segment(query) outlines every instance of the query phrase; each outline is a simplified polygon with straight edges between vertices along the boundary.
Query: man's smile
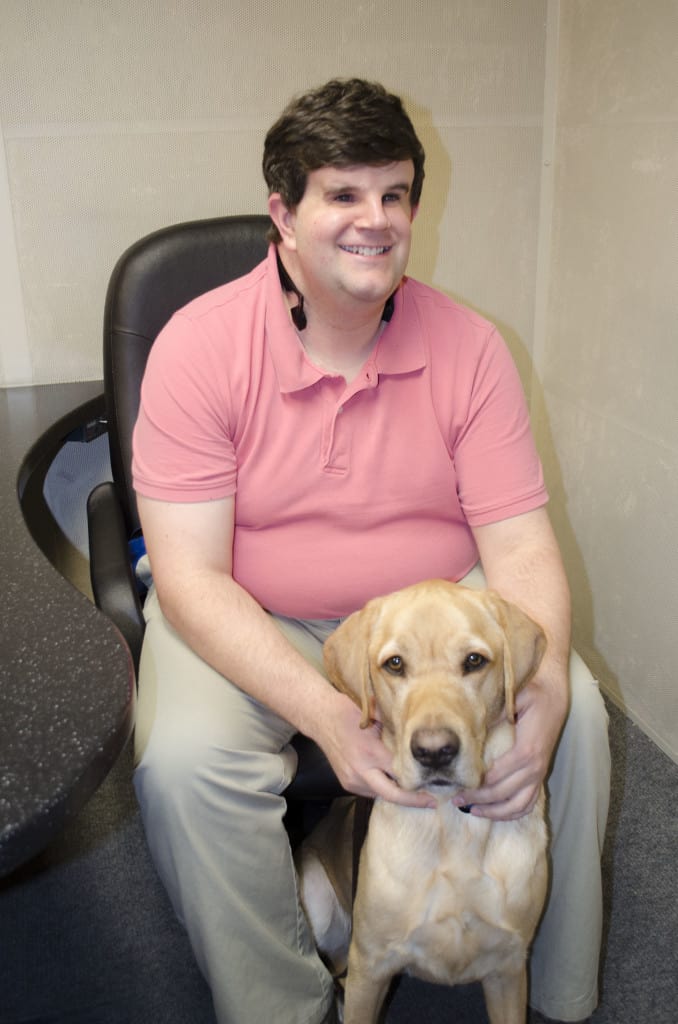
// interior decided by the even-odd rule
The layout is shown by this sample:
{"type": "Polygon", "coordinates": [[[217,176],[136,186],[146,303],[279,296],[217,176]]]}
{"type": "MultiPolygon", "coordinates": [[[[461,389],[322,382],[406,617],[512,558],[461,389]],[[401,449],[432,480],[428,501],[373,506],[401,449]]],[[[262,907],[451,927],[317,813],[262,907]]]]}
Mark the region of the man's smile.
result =
{"type": "Polygon", "coordinates": [[[388,252],[392,249],[392,246],[354,246],[340,245],[341,249],[346,252],[363,256],[377,256],[382,255],[388,252]]]}

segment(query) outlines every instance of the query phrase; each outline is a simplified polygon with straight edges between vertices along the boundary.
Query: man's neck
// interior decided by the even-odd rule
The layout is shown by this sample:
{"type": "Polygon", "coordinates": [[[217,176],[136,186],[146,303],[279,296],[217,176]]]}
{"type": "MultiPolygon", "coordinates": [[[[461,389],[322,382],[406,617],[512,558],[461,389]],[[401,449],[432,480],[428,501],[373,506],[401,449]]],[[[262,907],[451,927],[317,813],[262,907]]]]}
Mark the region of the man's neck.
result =
{"type": "Polygon", "coordinates": [[[357,302],[347,296],[344,303],[341,296],[331,296],[324,299],[303,294],[303,303],[296,282],[284,266],[281,282],[288,307],[302,345],[311,361],[317,366],[342,375],[349,381],[357,374],[375,347],[383,329],[383,316],[384,306],[382,302],[368,304],[357,302]],[[302,309],[303,313],[301,319],[293,313],[302,309]]]}
{"type": "Polygon", "coordinates": [[[354,327],[318,325],[314,328],[311,316],[307,328],[302,332],[298,332],[301,343],[311,361],[318,367],[342,375],[349,384],[356,376],[376,346],[384,325],[379,315],[376,324],[372,318],[371,323],[354,327]]]}

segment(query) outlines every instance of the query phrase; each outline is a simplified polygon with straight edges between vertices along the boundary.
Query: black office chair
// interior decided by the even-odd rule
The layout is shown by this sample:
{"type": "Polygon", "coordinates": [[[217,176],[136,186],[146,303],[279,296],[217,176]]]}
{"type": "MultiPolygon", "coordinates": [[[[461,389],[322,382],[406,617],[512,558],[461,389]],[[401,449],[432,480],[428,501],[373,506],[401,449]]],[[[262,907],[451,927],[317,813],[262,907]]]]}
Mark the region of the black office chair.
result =
{"type": "MultiPolygon", "coordinates": [[[[198,295],[249,272],[267,253],[268,216],[232,216],[176,224],[140,239],[123,254],[113,270],[106,297],[104,323],[104,385],[113,480],[97,486],[88,498],[88,518],[91,582],[96,605],[115,623],[129,648],[137,671],[145,626],[140,598],[130,559],[129,541],[142,534],[131,477],[132,434],[139,407],[141,382],[152,343],[174,312],[198,295]]],[[[285,794],[288,800],[327,800],[344,792],[320,748],[308,738],[298,734],[293,743],[299,756],[298,772],[285,794]]]]}

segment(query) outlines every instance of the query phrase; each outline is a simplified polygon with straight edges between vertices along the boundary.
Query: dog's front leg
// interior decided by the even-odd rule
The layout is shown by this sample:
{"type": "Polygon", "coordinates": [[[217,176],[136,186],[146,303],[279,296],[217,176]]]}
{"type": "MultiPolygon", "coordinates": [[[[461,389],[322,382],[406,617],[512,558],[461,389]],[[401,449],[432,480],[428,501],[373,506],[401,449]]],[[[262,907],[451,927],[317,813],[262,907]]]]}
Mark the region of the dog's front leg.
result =
{"type": "Polygon", "coordinates": [[[525,968],[515,973],[499,973],[488,976],[482,982],[488,1017],[491,1024],[525,1024],[527,1009],[527,973],[525,968]]]}
{"type": "Polygon", "coordinates": [[[369,963],[360,953],[355,943],[352,943],[349,955],[348,971],[346,979],[345,990],[344,1024],[377,1024],[381,1008],[387,994],[392,974],[381,972],[374,962],[369,963]]]}

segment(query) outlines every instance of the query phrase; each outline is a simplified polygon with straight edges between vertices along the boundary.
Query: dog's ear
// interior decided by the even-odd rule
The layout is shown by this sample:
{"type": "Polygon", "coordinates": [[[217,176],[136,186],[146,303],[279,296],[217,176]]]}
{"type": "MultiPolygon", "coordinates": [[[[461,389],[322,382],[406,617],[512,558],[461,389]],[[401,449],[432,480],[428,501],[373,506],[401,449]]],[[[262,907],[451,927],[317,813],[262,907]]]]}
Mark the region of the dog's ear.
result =
{"type": "Polygon", "coordinates": [[[363,609],[352,614],[340,624],[325,642],[323,649],[325,668],[329,679],[337,689],[352,698],[362,711],[361,728],[365,728],[370,724],[373,698],[373,689],[368,658],[369,638],[376,611],[373,602],[369,602],[363,609]]]}
{"type": "Polygon", "coordinates": [[[515,605],[506,601],[494,592],[488,592],[488,597],[493,613],[503,632],[503,644],[505,707],[509,721],[515,722],[515,694],[536,673],[546,648],[546,639],[543,629],[523,611],[515,605]]]}

